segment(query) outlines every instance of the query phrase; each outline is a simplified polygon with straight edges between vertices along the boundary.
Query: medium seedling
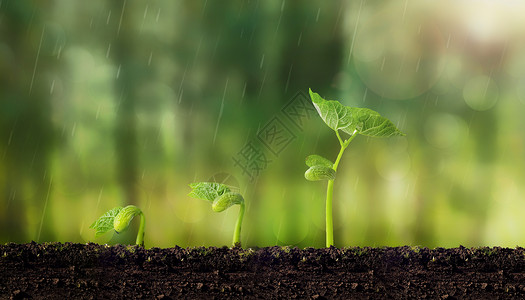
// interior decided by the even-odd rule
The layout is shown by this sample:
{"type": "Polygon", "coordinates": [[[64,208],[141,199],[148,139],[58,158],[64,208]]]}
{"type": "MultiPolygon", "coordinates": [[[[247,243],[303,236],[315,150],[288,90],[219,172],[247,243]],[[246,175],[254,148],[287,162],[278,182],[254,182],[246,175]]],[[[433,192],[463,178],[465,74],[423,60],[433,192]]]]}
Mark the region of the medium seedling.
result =
{"type": "Polygon", "coordinates": [[[188,195],[194,198],[210,201],[212,204],[212,210],[216,212],[221,212],[233,205],[240,204],[240,208],[233,236],[233,247],[241,247],[241,238],[240,240],[241,229],[245,208],[245,204],[244,199],[241,194],[231,191],[230,187],[224,184],[211,182],[200,182],[198,183],[193,183],[189,185],[193,190],[188,195]]]}
{"type": "Polygon", "coordinates": [[[103,215],[98,219],[89,227],[96,230],[95,236],[97,237],[113,229],[114,229],[116,233],[120,233],[128,228],[131,221],[135,216],[140,215],[140,223],[138,232],[136,240],[136,244],[144,248],[145,217],[142,211],[137,207],[133,205],[129,205],[123,208],[121,207],[116,207],[110,210],[103,215]]]}
{"type": "Polygon", "coordinates": [[[335,133],[339,141],[341,148],[334,162],[318,155],[311,155],[306,158],[306,164],[309,168],[305,173],[305,178],[311,181],[328,180],[326,202],[326,247],[334,246],[333,233],[332,203],[334,182],[338,165],[345,150],[353,139],[359,134],[366,136],[375,137],[405,136],[391,121],[383,117],[378,113],[370,109],[344,106],[337,101],[323,99],[319,94],[315,93],[310,89],[309,92],[314,106],[322,119],[335,133]],[[343,140],[338,130],[349,135],[347,139],[343,140]]]}

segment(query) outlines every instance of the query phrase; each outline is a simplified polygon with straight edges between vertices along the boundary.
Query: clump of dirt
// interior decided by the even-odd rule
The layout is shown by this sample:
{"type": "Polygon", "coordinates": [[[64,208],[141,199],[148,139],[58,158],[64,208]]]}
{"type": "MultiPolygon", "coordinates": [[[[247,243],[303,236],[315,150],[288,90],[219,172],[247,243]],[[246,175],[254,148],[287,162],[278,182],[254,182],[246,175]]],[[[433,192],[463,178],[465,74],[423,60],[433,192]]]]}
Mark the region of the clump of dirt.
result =
{"type": "Polygon", "coordinates": [[[131,299],[226,298],[230,299],[249,298],[303,298],[322,299],[326,298],[379,299],[391,298],[444,299],[467,298],[483,299],[510,298],[525,298],[525,248],[439,248],[433,249],[414,247],[354,248],[313,248],[271,247],[254,249],[228,248],[156,248],[146,249],[135,246],[62,243],[50,243],[38,244],[33,242],[26,244],[12,244],[0,245],[0,298],[5,299],[131,299]]]}

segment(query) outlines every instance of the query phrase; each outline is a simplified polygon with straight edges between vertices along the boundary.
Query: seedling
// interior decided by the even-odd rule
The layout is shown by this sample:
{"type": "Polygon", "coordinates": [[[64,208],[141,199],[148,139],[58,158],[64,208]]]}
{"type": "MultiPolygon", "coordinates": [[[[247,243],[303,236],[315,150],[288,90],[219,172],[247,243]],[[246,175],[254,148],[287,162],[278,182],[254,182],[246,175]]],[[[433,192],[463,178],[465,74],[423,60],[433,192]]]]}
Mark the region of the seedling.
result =
{"type": "Polygon", "coordinates": [[[333,233],[332,201],[334,181],[336,176],[336,172],[342,156],[349,143],[359,134],[372,137],[405,136],[391,121],[383,117],[378,113],[370,109],[344,106],[337,101],[323,99],[319,94],[315,93],[310,89],[309,92],[314,106],[322,119],[335,133],[339,141],[341,148],[335,162],[333,162],[319,155],[311,155],[306,158],[306,164],[309,168],[305,173],[305,178],[311,181],[328,180],[326,202],[326,247],[334,246],[333,233]],[[346,140],[342,140],[339,130],[349,135],[346,140]]]}
{"type": "Polygon", "coordinates": [[[233,247],[241,247],[241,238],[240,240],[241,229],[245,208],[244,199],[241,194],[231,191],[230,187],[224,184],[211,182],[200,182],[198,183],[193,183],[189,185],[193,190],[188,195],[194,198],[210,201],[212,204],[212,210],[216,212],[221,212],[233,205],[240,204],[240,208],[233,236],[233,247]]]}
{"type": "Polygon", "coordinates": [[[136,240],[136,244],[144,248],[144,241],[145,217],[142,211],[137,207],[133,205],[129,205],[123,208],[121,207],[116,207],[110,210],[103,215],[97,220],[89,227],[96,230],[95,236],[97,237],[113,229],[114,229],[116,233],[120,233],[128,228],[131,221],[135,216],[140,215],[140,223],[138,232],[136,240]]]}

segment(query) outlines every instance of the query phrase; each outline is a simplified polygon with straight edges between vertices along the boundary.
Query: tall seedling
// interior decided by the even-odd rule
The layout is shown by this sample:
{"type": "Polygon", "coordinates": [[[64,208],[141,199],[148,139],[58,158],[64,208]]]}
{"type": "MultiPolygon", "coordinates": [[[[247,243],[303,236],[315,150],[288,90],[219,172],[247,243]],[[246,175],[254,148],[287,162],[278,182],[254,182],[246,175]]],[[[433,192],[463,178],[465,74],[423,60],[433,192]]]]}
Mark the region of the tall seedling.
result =
{"type": "Polygon", "coordinates": [[[323,99],[319,94],[315,93],[310,89],[309,91],[313,104],[320,116],[329,128],[333,130],[339,141],[341,147],[334,163],[333,162],[319,155],[311,155],[306,158],[306,163],[309,168],[305,173],[305,178],[311,181],[328,180],[326,202],[326,247],[334,246],[333,231],[332,203],[334,182],[338,165],[345,150],[353,139],[359,134],[372,137],[380,137],[403,136],[405,135],[389,120],[383,117],[378,113],[370,109],[344,106],[337,101],[323,99]],[[341,138],[340,131],[350,136],[345,139],[341,138]]]}

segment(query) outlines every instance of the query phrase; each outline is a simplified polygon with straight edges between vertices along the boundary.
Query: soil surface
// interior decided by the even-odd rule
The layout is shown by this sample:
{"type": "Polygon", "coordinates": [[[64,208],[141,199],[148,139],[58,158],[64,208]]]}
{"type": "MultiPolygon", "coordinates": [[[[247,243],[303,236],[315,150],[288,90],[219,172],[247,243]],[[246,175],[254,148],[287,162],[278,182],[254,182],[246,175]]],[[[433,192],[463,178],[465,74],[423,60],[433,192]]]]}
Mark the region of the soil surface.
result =
{"type": "Polygon", "coordinates": [[[144,249],[136,246],[60,243],[32,244],[12,244],[0,245],[0,299],[204,299],[237,299],[241,298],[282,299],[298,298],[303,299],[464,299],[525,299],[525,248],[439,248],[433,249],[414,247],[300,249],[288,247],[270,247],[257,249],[223,248],[161,248],[144,249]]]}

